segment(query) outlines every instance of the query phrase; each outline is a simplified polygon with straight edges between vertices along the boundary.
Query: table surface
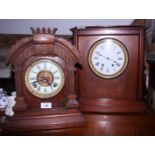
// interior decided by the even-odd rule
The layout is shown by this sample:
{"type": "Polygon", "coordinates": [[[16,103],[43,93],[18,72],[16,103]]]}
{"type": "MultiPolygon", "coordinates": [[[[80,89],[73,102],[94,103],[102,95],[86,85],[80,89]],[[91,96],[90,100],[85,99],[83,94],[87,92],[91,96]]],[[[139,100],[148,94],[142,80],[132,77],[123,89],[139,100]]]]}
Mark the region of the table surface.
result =
{"type": "MultiPolygon", "coordinates": [[[[151,112],[139,113],[117,114],[86,114],[85,112],[84,116],[86,120],[87,124],[82,127],[71,128],[65,129],[53,130],[33,131],[25,133],[19,134],[21,133],[14,133],[13,135],[49,135],[72,136],[121,136],[144,136],[148,135],[150,136],[155,135],[155,111],[149,111],[151,112]]],[[[3,134],[6,135],[10,135],[12,134],[3,134]]]]}

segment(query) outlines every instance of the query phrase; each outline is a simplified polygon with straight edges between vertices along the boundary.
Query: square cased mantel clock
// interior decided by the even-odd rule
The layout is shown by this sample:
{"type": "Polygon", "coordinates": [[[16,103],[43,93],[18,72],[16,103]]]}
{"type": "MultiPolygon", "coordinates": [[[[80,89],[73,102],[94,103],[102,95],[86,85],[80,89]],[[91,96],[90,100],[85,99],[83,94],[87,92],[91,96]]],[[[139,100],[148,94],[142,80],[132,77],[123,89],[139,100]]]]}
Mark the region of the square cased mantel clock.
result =
{"type": "Polygon", "coordinates": [[[17,95],[16,100],[16,104],[14,108],[15,112],[15,116],[7,120],[3,125],[3,132],[24,132],[40,130],[63,129],[61,128],[75,127],[83,125],[85,121],[80,111],[79,107],[79,103],[77,100],[77,92],[75,84],[77,80],[76,73],[78,69],[77,67],[80,61],[78,52],[70,42],[64,39],[55,36],[56,28],[53,29],[49,28],[35,28],[37,29],[32,28],[33,36],[25,38],[19,41],[8,51],[6,61],[7,64],[12,64],[15,75],[16,89],[17,95]]]}
{"type": "Polygon", "coordinates": [[[116,26],[112,27],[94,27],[76,28],[72,29],[73,35],[73,42],[76,47],[80,53],[82,68],[79,72],[79,100],[83,111],[92,112],[134,112],[143,111],[145,106],[143,99],[144,87],[144,27],[134,26],[116,26]]]}

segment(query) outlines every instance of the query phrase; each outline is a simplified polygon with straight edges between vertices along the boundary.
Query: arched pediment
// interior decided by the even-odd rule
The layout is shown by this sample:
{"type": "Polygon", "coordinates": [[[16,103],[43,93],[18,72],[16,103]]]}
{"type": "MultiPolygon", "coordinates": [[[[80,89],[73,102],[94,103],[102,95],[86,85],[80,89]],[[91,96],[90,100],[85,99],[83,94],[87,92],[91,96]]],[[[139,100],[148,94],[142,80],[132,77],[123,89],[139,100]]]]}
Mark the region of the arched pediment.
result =
{"type": "Polygon", "coordinates": [[[6,63],[8,64],[12,64],[15,66],[20,66],[28,59],[33,56],[39,55],[40,56],[48,55],[49,56],[55,55],[61,58],[65,61],[67,61],[71,64],[74,64],[79,63],[79,53],[73,45],[69,42],[63,38],[59,38],[55,36],[56,29],[44,29],[46,28],[38,29],[40,28],[34,29],[32,28],[33,37],[28,37],[21,40],[13,46],[12,47],[8,52],[7,55],[6,63]]]}

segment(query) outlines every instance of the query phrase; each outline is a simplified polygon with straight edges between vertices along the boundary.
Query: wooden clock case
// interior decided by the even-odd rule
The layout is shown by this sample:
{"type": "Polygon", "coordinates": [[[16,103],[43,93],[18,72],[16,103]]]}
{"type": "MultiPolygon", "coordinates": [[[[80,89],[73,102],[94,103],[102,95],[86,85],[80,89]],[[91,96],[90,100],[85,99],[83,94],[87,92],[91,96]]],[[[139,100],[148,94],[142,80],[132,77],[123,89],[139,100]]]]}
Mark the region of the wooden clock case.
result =
{"type": "Polygon", "coordinates": [[[144,59],[144,27],[134,26],[114,26],[112,27],[88,27],[80,28],[76,27],[72,29],[73,35],[73,43],[76,47],[80,53],[81,63],[83,69],[79,71],[79,99],[82,110],[88,112],[140,112],[145,110],[145,104],[143,100],[144,90],[144,59]],[[111,38],[116,40],[120,42],[124,45],[127,50],[129,59],[127,67],[123,73],[117,77],[109,79],[100,78],[95,74],[92,71],[88,63],[88,55],[91,48],[96,42],[106,38],[111,38]]]}
{"type": "Polygon", "coordinates": [[[9,51],[7,57],[6,62],[13,65],[13,71],[15,72],[16,94],[17,92],[16,103],[14,110],[16,115],[9,119],[4,123],[3,127],[3,131],[12,132],[22,131],[23,132],[33,130],[44,130],[64,128],[82,126],[85,122],[85,121],[80,111],[78,102],[76,99],[77,90],[75,85],[77,68],[75,67],[79,62],[79,55],[76,49],[72,45],[71,43],[62,38],[55,37],[56,28],[52,29],[38,28],[36,29],[32,28],[33,36],[21,40],[14,45],[9,51]],[[30,92],[26,87],[24,80],[26,70],[32,63],[44,59],[51,60],[59,64],[63,70],[65,75],[65,83],[63,89],[56,96],[49,98],[40,98],[33,95],[30,92]],[[40,109],[40,102],[48,102],[52,103],[52,109],[40,109]]]}

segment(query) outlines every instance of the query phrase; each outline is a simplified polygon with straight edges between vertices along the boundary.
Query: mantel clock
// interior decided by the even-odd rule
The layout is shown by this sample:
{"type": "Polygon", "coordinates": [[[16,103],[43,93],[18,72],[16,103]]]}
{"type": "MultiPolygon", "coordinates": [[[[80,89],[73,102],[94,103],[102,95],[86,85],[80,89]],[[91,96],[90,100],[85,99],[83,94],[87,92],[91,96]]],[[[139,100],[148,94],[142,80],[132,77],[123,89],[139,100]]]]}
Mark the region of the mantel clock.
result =
{"type": "Polygon", "coordinates": [[[7,121],[4,125],[4,131],[17,132],[23,132],[33,130],[48,130],[80,126],[84,124],[84,119],[80,111],[79,107],[79,103],[77,100],[77,90],[75,85],[75,81],[77,81],[77,71],[78,69],[76,64],[79,64],[79,54],[72,44],[68,41],[62,38],[55,37],[56,28],[53,29],[49,28],[31,28],[33,35],[32,37],[25,38],[16,43],[8,52],[6,62],[8,64],[12,64],[15,75],[16,89],[17,95],[16,100],[16,104],[14,108],[15,112],[15,116],[7,121]]]}
{"type": "Polygon", "coordinates": [[[114,26],[112,27],[92,27],[76,28],[72,29],[73,33],[73,42],[76,47],[80,53],[82,68],[79,72],[79,100],[83,111],[94,112],[134,112],[143,111],[145,108],[143,99],[144,91],[144,31],[144,27],[136,26],[114,26]]]}

